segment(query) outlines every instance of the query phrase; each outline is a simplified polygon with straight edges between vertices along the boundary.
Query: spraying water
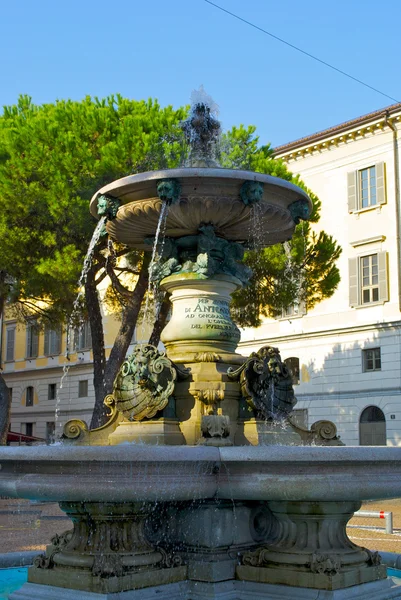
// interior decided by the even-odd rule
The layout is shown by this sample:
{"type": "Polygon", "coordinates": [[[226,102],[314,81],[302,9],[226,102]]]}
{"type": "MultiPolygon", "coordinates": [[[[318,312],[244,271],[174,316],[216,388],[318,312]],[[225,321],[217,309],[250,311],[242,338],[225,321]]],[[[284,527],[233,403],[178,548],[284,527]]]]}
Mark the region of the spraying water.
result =
{"type": "MultiPolygon", "coordinates": [[[[70,353],[71,331],[80,314],[80,304],[84,294],[84,287],[88,273],[92,265],[94,250],[102,234],[106,220],[106,216],[103,216],[99,221],[92,236],[83,264],[82,270],[78,282],[78,286],[79,290],[76,298],[73,304],[72,311],[67,324],[66,331],[66,350],[64,355],[67,361],[63,366],[63,371],[56,395],[55,416],[55,432],[60,425],[59,421],[61,402],[61,390],[63,389],[67,375],[71,366],[70,362],[70,353]]],[[[82,319],[79,318],[80,325],[82,326],[82,319]]]]}
{"type": "Polygon", "coordinates": [[[160,236],[162,239],[162,244],[164,244],[164,234],[166,226],[168,211],[168,202],[163,202],[160,213],[153,245],[151,260],[148,269],[149,275],[148,288],[146,294],[146,298],[144,311],[142,319],[141,334],[140,336],[143,344],[144,342],[146,325],[149,319],[150,305],[150,299],[152,292],[155,299],[157,293],[156,284],[151,277],[152,272],[157,259],[157,250],[160,236]]]}

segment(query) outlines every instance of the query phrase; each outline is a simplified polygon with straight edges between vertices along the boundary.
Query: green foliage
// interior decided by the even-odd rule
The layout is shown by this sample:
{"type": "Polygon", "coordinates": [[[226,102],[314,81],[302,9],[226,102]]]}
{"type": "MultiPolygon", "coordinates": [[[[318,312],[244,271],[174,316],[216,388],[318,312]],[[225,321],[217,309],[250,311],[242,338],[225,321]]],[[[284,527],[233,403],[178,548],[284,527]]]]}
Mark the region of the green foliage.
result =
{"type": "Polygon", "coordinates": [[[15,106],[5,107],[0,120],[0,236],[2,247],[0,267],[12,278],[12,299],[42,298],[51,300],[62,312],[70,308],[83,259],[96,222],[88,212],[88,202],[95,191],[104,184],[133,172],[175,166],[182,155],[182,133],[177,124],[185,117],[185,109],[160,108],[156,100],[141,101],[129,100],[117,95],[101,100],[88,97],[81,102],[63,101],[36,107],[28,96],[21,96],[15,106]]]}

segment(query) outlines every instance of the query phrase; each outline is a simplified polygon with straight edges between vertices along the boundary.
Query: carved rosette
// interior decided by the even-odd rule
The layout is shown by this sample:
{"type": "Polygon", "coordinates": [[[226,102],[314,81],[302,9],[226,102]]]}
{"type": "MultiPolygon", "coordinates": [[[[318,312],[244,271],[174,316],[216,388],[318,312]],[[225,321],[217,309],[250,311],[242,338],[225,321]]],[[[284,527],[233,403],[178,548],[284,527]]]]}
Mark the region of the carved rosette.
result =
{"type": "Polygon", "coordinates": [[[281,360],[279,349],[265,345],[257,353],[252,353],[242,366],[234,371],[231,367],[228,371],[229,378],[240,382],[242,396],[253,410],[259,415],[266,419],[280,419],[288,416],[292,411],[296,403],[291,376],[287,367],[281,360]]]}
{"type": "Polygon", "coordinates": [[[114,385],[113,395],[116,401],[117,410],[126,418],[131,421],[139,421],[145,418],[150,418],[167,406],[169,399],[173,395],[177,375],[176,370],[172,362],[166,357],[165,353],[160,353],[153,345],[138,345],[130,356],[124,361],[116,378],[114,385]]]}

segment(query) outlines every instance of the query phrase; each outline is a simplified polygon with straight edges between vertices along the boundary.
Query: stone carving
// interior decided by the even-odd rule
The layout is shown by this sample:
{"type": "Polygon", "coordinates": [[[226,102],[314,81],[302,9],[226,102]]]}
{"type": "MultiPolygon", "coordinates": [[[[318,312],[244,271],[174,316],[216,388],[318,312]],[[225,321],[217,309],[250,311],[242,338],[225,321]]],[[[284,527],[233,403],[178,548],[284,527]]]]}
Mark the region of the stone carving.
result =
{"type": "Polygon", "coordinates": [[[328,575],[334,575],[340,572],[342,565],[341,557],[339,555],[331,554],[327,554],[313,553],[310,565],[310,569],[312,573],[316,573],[328,575]]]}
{"type": "Polygon", "coordinates": [[[203,415],[201,425],[202,434],[204,438],[227,438],[230,433],[230,421],[228,416],[218,414],[216,415],[211,414],[209,415],[203,415]]]}
{"type": "Polygon", "coordinates": [[[178,202],[180,198],[181,186],[180,182],[176,179],[162,179],[157,184],[157,193],[160,199],[165,202],[169,205],[174,204],[178,202]]]}
{"type": "Polygon", "coordinates": [[[366,548],[363,548],[367,554],[368,558],[366,562],[367,562],[368,565],[377,566],[378,566],[382,564],[382,559],[378,551],[374,552],[366,548]]]}
{"type": "Polygon", "coordinates": [[[98,197],[97,204],[97,211],[99,216],[105,216],[107,220],[112,220],[116,218],[118,210],[120,206],[120,200],[110,195],[103,194],[98,197]]]}
{"type": "Polygon", "coordinates": [[[204,389],[202,390],[197,390],[194,394],[197,400],[201,401],[206,405],[214,405],[219,402],[224,400],[224,389],[204,389]]]}
{"type": "Polygon", "coordinates": [[[169,399],[173,393],[177,374],[172,362],[152,345],[138,345],[122,365],[115,381],[113,395],[116,401],[117,410],[123,414],[130,421],[138,421],[144,418],[150,418],[166,407],[169,399]]]}
{"type": "Polygon", "coordinates": [[[92,569],[92,573],[95,577],[98,576],[103,578],[112,577],[118,577],[122,576],[124,572],[124,568],[122,558],[120,554],[114,553],[103,553],[95,555],[93,562],[92,569]]]}
{"type": "Polygon", "coordinates": [[[264,419],[281,419],[288,416],[292,411],[296,403],[290,372],[287,367],[281,360],[279,349],[265,345],[257,353],[252,353],[242,366],[235,370],[229,368],[227,373],[229,378],[240,382],[242,396],[253,410],[264,419]]]}
{"type": "Polygon", "coordinates": [[[240,192],[240,196],[242,200],[245,205],[250,205],[261,201],[263,197],[263,193],[264,189],[263,183],[249,180],[244,182],[241,187],[240,192]]]}
{"type": "MultiPolygon", "coordinates": [[[[244,255],[244,247],[236,242],[231,242],[216,235],[213,225],[208,224],[199,226],[199,235],[174,239],[166,238],[160,252],[160,259],[152,268],[150,275],[152,281],[158,281],[172,274],[191,272],[196,273],[207,278],[222,273],[232,275],[239,279],[246,286],[252,274],[250,268],[241,263],[244,255]]],[[[154,243],[154,238],[146,238],[145,242],[150,245],[154,243]]]]}
{"type": "Polygon", "coordinates": [[[79,419],[74,419],[70,420],[64,425],[62,437],[63,441],[72,441],[82,443],[94,444],[96,438],[101,439],[107,430],[113,426],[119,415],[116,407],[116,403],[113,395],[107,395],[102,403],[110,410],[107,414],[108,420],[105,424],[98,428],[91,430],[89,430],[87,423],[79,419]]]}
{"type": "Polygon", "coordinates": [[[45,553],[39,555],[35,558],[33,562],[34,566],[40,569],[50,569],[54,567],[54,556],[65,548],[71,540],[73,535],[73,530],[68,530],[59,535],[57,533],[51,540],[51,544],[47,547],[45,553]]]}
{"type": "Polygon", "coordinates": [[[298,224],[302,220],[306,220],[310,217],[311,211],[309,203],[306,199],[301,199],[296,201],[289,205],[288,209],[295,224],[298,224]]]}
{"type": "Polygon", "coordinates": [[[261,547],[253,551],[244,553],[241,558],[242,565],[248,565],[257,567],[268,564],[267,555],[268,557],[268,548],[261,547]]]}
{"type": "Polygon", "coordinates": [[[220,355],[214,352],[198,352],[200,353],[196,353],[194,358],[195,362],[219,362],[221,359],[220,355]]]}

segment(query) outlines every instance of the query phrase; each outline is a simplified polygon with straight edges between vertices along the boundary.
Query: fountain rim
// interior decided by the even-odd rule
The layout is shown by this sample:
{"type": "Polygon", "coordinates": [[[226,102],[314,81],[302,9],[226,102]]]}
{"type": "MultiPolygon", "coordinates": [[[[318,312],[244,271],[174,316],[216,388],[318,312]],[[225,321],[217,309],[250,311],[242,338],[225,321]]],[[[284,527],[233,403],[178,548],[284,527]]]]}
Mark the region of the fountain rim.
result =
{"type": "MultiPolygon", "coordinates": [[[[283,189],[299,195],[299,198],[294,198],[294,201],[299,200],[307,200],[312,209],[312,203],[307,193],[298,186],[281,178],[274,176],[252,171],[215,167],[211,168],[207,167],[182,167],[178,168],[158,170],[154,171],[149,171],[126,176],[118,179],[100,188],[92,197],[90,201],[90,212],[95,218],[99,219],[97,208],[97,201],[100,195],[109,194],[117,198],[122,201],[127,194],[137,187],[143,192],[143,197],[137,199],[140,200],[157,196],[156,185],[159,180],[166,179],[178,179],[181,183],[185,180],[197,178],[202,179],[239,180],[243,182],[248,181],[253,181],[263,183],[273,187],[283,189]],[[150,185],[140,187],[143,183],[147,183],[150,185]]],[[[131,200],[127,203],[135,201],[131,200]]]]}
{"type": "Polygon", "coordinates": [[[398,497],[401,493],[401,447],[324,447],[302,446],[249,446],[235,447],[167,446],[126,445],[121,446],[49,446],[0,448],[0,492],[9,497],[81,502],[143,502],[209,500],[215,499],[269,501],[277,500],[298,501],[335,501],[380,499],[398,497]]]}

